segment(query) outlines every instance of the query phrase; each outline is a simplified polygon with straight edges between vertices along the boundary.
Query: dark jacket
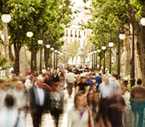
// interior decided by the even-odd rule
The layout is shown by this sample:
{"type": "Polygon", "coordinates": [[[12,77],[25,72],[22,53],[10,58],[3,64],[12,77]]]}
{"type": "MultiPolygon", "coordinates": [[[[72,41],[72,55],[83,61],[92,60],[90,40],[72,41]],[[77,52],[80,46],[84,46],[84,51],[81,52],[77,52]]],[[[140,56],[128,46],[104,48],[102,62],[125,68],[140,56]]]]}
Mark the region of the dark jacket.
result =
{"type": "MultiPolygon", "coordinates": [[[[35,87],[34,85],[30,90],[30,108],[32,112],[35,112],[39,106],[36,104],[36,100],[35,97],[36,99],[34,91],[35,87]]],[[[43,108],[43,112],[46,113],[50,111],[50,103],[49,105],[50,101],[50,95],[48,91],[44,89],[43,88],[45,96],[44,97],[44,105],[42,106],[43,108]]]]}

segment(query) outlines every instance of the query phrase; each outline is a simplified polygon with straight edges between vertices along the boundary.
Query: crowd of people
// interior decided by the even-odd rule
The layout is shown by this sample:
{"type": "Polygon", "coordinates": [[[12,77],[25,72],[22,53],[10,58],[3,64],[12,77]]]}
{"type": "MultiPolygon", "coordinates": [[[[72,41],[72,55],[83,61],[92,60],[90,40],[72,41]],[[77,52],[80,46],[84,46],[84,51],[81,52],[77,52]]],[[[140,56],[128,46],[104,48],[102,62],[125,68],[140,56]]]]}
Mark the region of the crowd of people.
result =
{"type": "Polygon", "coordinates": [[[60,116],[65,113],[67,118],[65,123],[65,127],[145,127],[145,118],[144,114],[145,102],[145,89],[141,79],[138,79],[135,86],[131,87],[128,80],[121,79],[118,75],[114,74],[105,74],[92,70],[87,67],[82,68],[78,68],[74,66],[68,66],[67,68],[59,67],[56,69],[47,68],[49,69],[43,69],[41,73],[33,72],[27,72],[25,76],[16,76],[13,72],[11,77],[7,80],[1,80],[0,83],[0,123],[0,127],[29,127],[29,125],[26,125],[27,118],[27,114],[31,114],[32,121],[33,127],[41,127],[42,123],[42,117],[46,114],[51,114],[55,124],[55,127],[58,127],[59,125],[60,116]]]}

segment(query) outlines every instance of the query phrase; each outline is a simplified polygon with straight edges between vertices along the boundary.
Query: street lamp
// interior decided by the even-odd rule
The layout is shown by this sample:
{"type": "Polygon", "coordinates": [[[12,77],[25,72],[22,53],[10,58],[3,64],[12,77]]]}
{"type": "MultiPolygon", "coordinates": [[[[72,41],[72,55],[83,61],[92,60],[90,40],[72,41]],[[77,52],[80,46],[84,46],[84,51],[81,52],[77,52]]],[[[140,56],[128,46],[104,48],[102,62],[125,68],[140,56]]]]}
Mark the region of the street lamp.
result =
{"type": "Polygon", "coordinates": [[[49,49],[50,47],[50,45],[48,44],[46,44],[46,48],[49,49]]]}
{"type": "Polygon", "coordinates": [[[2,14],[1,19],[3,23],[4,27],[4,37],[3,38],[4,42],[5,56],[5,57],[9,56],[8,53],[9,37],[8,39],[8,29],[7,25],[11,20],[11,15],[9,14],[2,14]]]}
{"type": "Polygon", "coordinates": [[[103,68],[103,72],[105,75],[106,63],[105,58],[106,46],[102,46],[102,50],[104,51],[104,63],[103,68]]]}
{"type": "Polygon", "coordinates": [[[42,68],[42,54],[43,44],[43,40],[38,40],[38,44],[40,45],[40,65],[39,69],[41,70],[39,70],[41,74],[42,68]]]}
{"type": "Polygon", "coordinates": [[[145,26],[145,17],[142,17],[140,21],[140,24],[143,26],[145,26]]]}
{"type": "Polygon", "coordinates": [[[119,39],[122,40],[123,40],[127,37],[126,36],[124,33],[120,33],[119,35],[119,39]]]}
{"type": "Polygon", "coordinates": [[[8,23],[11,21],[11,15],[9,14],[2,14],[1,18],[2,22],[7,24],[8,23]]]}
{"type": "Polygon", "coordinates": [[[110,61],[109,68],[109,72],[111,75],[112,67],[112,48],[114,45],[114,43],[113,42],[109,42],[109,45],[108,45],[110,49],[110,61]]]}
{"type": "Polygon", "coordinates": [[[54,51],[54,48],[53,47],[49,50],[54,51]]]}
{"type": "MultiPolygon", "coordinates": [[[[120,78],[120,55],[121,51],[120,47],[121,49],[120,42],[119,40],[118,42],[118,46],[117,49],[118,47],[117,52],[118,61],[117,66],[117,73],[120,78]]],[[[125,40],[126,36],[124,32],[123,32],[119,34],[119,38],[121,41],[122,42],[125,40]]]]}
{"type": "Polygon", "coordinates": [[[26,33],[26,35],[28,38],[32,38],[33,36],[33,32],[29,31],[26,33]]]}

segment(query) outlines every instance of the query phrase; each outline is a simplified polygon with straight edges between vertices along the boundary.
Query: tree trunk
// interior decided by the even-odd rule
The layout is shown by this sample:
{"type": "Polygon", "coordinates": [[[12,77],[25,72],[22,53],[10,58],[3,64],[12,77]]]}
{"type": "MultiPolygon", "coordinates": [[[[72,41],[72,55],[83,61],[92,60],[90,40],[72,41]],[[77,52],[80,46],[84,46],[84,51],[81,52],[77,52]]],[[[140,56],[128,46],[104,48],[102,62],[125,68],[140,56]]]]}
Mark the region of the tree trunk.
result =
{"type": "Polygon", "coordinates": [[[47,69],[49,65],[48,66],[49,62],[48,64],[49,54],[49,48],[48,50],[45,46],[44,51],[44,58],[45,68],[47,69]]]}
{"type": "MultiPolygon", "coordinates": [[[[138,38],[137,47],[140,63],[141,71],[142,75],[143,85],[145,85],[145,78],[143,78],[145,75],[145,35],[144,37],[145,33],[145,26],[143,26],[139,25],[139,30],[138,34],[139,32],[138,38]]],[[[145,5],[142,10],[142,17],[145,17],[145,5]]]]}
{"type": "Polygon", "coordinates": [[[13,54],[11,45],[9,45],[9,57],[12,62],[14,61],[14,55],[13,54]]]}
{"type": "Polygon", "coordinates": [[[16,75],[19,75],[20,69],[20,52],[21,46],[19,44],[15,43],[14,44],[14,50],[15,54],[14,65],[14,71],[16,75]]]}
{"type": "Polygon", "coordinates": [[[31,53],[31,69],[32,73],[33,71],[37,71],[37,52],[35,48],[32,48],[31,53]]]}

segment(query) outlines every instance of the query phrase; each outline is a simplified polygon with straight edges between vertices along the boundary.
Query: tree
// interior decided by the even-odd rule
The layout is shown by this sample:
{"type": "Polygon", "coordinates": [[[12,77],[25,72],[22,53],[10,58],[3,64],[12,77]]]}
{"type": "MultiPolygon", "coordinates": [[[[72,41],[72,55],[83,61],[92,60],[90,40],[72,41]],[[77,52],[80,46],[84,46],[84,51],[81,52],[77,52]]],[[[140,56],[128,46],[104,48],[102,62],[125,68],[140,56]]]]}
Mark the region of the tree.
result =
{"type": "MultiPolygon", "coordinates": [[[[0,11],[2,13],[10,13],[12,16],[12,20],[10,24],[9,23],[9,27],[11,38],[11,44],[13,45],[15,54],[14,67],[16,75],[17,74],[19,74],[20,69],[19,64],[20,66],[19,60],[21,47],[26,44],[31,52],[31,69],[36,71],[37,67],[37,62],[36,58],[39,47],[37,43],[38,38],[39,39],[44,39],[44,44],[48,43],[53,45],[53,46],[57,48],[63,43],[58,41],[61,36],[63,35],[64,25],[68,23],[70,19],[69,16],[71,11],[70,10],[70,5],[69,0],[23,0],[19,1],[15,0],[10,0],[6,1],[2,0],[0,5],[2,5],[2,7],[0,11]],[[34,34],[33,38],[31,40],[26,37],[26,32],[31,30],[34,34]]],[[[47,50],[45,47],[45,51],[47,50]]],[[[45,58],[47,59],[46,55],[45,58]]]]}
{"type": "MultiPolygon", "coordinates": [[[[139,23],[139,19],[137,24],[138,28],[138,39],[137,44],[138,52],[140,63],[141,71],[142,75],[143,85],[145,85],[145,79],[143,78],[145,74],[145,35],[144,37],[145,33],[145,27],[140,25],[139,23]]],[[[141,0],[138,0],[138,1],[140,4],[140,16],[138,17],[145,17],[145,1],[141,0]]]]}

